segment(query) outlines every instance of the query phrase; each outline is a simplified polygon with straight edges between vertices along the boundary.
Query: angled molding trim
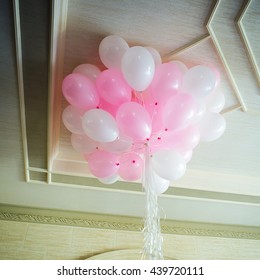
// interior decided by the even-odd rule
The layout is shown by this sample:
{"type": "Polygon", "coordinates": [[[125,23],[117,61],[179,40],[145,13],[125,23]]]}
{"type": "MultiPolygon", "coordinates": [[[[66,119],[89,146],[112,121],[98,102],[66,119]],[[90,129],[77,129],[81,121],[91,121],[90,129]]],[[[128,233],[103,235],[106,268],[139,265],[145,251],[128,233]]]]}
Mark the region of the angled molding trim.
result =
{"type": "MultiPolygon", "coordinates": [[[[142,219],[133,217],[116,216],[77,212],[72,212],[60,210],[56,210],[22,207],[0,204],[0,220],[20,222],[34,223],[58,225],[78,227],[82,227],[104,229],[114,230],[135,231],[141,231],[143,227],[142,219]]],[[[260,240],[260,227],[229,226],[217,224],[210,224],[189,222],[168,220],[161,220],[162,232],[166,234],[188,235],[197,236],[206,236],[226,238],[249,239],[256,240],[260,240]]]]}
{"type": "Polygon", "coordinates": [[[237,20],[236,21],[237,26],[241,39],[243,42],[245,46],[246,51],[250,62],[254,71],[255,76],[259,86],[260,88],[260,70],[254,52],[247,34],[247,30],[245,22],[245,18],[250,6],[253,2],[253,0],[247,0],[241,10],[241,12],[238,16],[237,20]]]}
{"type": "Polygon", "coordinates": [[[206,27],[211,37],[213,43],[218,53],[223,65],[225,68],[228,77],[234,92],[236,95],[240,104],[240,107],[233,108],[236,109],[240,109],[240,108],[245,112],[247,111],[247,107],[244,101],[241,93],[235,79],[233,74],[229,66],[226,58],[224,53],[223,52],[221,45],[212,26],[212,22],[213,22],[217,11],[221,3],[221,0],[216,0],[207,22],[206,27]]]}

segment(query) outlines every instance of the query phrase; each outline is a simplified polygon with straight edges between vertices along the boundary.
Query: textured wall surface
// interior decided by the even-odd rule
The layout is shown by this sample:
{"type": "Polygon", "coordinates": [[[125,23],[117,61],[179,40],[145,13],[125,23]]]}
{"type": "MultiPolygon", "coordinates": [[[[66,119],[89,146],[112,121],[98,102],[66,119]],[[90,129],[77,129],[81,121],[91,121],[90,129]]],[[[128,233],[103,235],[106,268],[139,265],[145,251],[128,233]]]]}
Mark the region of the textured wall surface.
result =
{"type": "MultiPolygon", "coordinates": [[[[6,221],[0,221],[0,259],[85,259],[101,253],[113,250],[130,249],[142,249],[143,237],[141,232],[122,231],[63,226],[37,224],[6,221]]],[[[177,235],[164,234],[164,255],[169,258],[180,259],[260,259],[260,240],[254,240],[225,238],[177,235]]]]}

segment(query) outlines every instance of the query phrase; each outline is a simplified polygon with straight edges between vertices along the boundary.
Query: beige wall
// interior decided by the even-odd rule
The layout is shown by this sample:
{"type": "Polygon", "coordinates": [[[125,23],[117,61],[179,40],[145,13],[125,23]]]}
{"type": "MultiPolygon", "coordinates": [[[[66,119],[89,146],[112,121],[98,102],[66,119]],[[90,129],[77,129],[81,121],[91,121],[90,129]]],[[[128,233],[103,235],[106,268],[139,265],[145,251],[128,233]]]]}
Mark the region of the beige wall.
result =
{"type": "MultiPolygon", "coordinates": [[[[85,259],[97,254],[113,250],[126,249],[142,249],[143,236],[141,232],[120,231],[116,230],[94,229],[77,227],[28,223],[5,221],[0,221],[0,259],[85,259]]],[[[164,255],[171,258],[180,259],[260,259],[260,240],[237,239],[181,235],[176,235],[164,234],[164,255]]]]}

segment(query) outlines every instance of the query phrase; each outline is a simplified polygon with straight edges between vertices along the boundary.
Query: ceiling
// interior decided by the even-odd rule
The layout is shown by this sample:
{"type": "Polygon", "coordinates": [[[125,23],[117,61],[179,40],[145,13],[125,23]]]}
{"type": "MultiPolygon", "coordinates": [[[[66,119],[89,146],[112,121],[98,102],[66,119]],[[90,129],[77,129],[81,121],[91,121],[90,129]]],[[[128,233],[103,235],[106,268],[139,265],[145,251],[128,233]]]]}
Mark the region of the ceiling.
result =
{"type": "Polygon", "coordinates": [[[69,134],[62,124],[60,116],[65,104],[61,94],[61,82],[64,76],[71,72],[76,65],[83,63],[101,64],[98,55],[98,46],[101,40],[109,34],[116,34],[123,37],[131,45],[152,46],[158,50],[165,61],[180,60],[190,65],[198,63],[214,64],[220,70],[221,76],[220,90],[225,94],[226,102],[223,112],[227,122],[226,132],[218,141],[207,144],[202,142],[196,149],[184,178],[174,182],[166,193],[160,196],[159,202],[167,219],[172,220],[247,226],[251,227],[260,226],[260,89],[260,47],[260,2],[256,0],[249,1],[235,0],[210,1],[206,0],[164,1],[103,1],[91,0],[37,1],[37,5],[28,0],[19,2],[14,0],[14,8],[7,0],[1,3],[5,15],[1,23],[6,31],[1,39],[5,43],[1,52],[1,70],[3,81],[1,88],[1,163],[0,203],[33,207],[139,217],[144,214],[144,196],[140,183],[117,182],[113,185],[104,185],[90,175],[87,165],[83,158],[74,151],[69,142],[69,134]]]}

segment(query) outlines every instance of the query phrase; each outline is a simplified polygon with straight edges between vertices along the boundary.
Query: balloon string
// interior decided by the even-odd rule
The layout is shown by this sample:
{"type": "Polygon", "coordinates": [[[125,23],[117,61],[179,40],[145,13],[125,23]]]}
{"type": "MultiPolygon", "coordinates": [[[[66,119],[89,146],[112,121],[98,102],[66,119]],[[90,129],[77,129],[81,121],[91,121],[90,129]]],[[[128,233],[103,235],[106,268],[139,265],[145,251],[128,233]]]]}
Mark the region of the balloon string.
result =
{"type": "Polygon", "coordinates": [[[145,189],[146,199],[146,210],[143,233],[144,231],[144,245],[143,250],[142,259],[149,259],[158,260],[163,259],[162,247],[163,239],[161,234],[160,223],[160,217],[157,196],[152,186],[154,182],[153,174],[151,168],[150,161],[149,148],[146,144],[145,155],[145,162],[144,171],[143,184],[145,189]]]}

